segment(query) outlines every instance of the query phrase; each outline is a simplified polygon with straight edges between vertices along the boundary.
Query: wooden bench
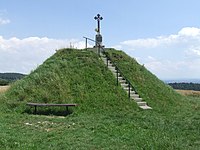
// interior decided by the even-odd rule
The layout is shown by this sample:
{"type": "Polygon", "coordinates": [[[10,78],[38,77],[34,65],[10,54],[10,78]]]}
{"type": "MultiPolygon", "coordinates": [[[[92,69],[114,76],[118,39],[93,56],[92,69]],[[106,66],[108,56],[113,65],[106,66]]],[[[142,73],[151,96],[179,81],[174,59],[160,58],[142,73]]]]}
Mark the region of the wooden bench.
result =
{"type": "Polygon", "coordinates": [[[37,111],[37,106],[42,107],[55,106],[66,107],[66,114],[69,110],[68,111],[68,107],[74,107],[78,105],[76,104],[55,104],[41,103],[27,103],[27,105],[33,107],[31,106],[35,107],[34,112],[35,115],[37,111]]]}

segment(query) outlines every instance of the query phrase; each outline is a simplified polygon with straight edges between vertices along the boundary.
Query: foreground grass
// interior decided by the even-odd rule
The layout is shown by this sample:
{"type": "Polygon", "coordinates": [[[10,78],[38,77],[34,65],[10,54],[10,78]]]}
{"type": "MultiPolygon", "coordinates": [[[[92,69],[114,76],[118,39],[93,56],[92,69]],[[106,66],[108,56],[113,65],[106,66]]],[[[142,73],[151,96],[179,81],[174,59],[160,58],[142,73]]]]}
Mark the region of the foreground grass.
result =
{"type": "Polygon", "coordinates": [[[109,112],[95,113],[90,114],[86,113],[78,114],[74,114],[66,117],[33,115],[13,113],[15,114],[7,113],[0,113],[0,119],[1,123],[0,128],[0,148],[3,149],[74,149],[198,149],[200,145],[199,138],[200,115],[199,110],[200,99],[196,100],[190,99],[190,103],[194,106],[198,104],[198,108],[194,108],[194,110],[189,110],[189,112],[168,117],[153,111],[129,111],[131,110],[108,113],[109,112]]]}
{"type": "Polygon", "coordinates": [[[87,52],[67,51],[61,51],[49,59],[33,73],[29,76],[13,85],[7,93],[0,96],[0,149],[156,149],[161,150],[170,149],[199,149],[200,145],[199,137],[200,133],[199,127],[200,125],[200,98],[186,97],[181,96],[165,85],[138,64],[134,62],[123,54],[119,52],[121,60],[119,65],[130,79],[137,87],[138,91],[142,93],[145,100],[149,102],[154,109],[145,111],[139,109],[135,103],[127,99],[127,94],[119,87],[115,86],[115,79],[112,75],[94,53],[87,52]],[[71,108],[72,114],[67,116],[43,115],[36,115],[28,114],[24,106],[27,101],[32,101],[39,100],[36,102],[53,102],[58,103],[75,102],[80,105],[75,108],[71,108]],[[136,74],[137,80],[131,77],[130,72],[136,74]],[[127,62],[128,67],[124,67],[127,60],[127,62]],[[153,87],[152,83],[156,84],[153,87]]]}

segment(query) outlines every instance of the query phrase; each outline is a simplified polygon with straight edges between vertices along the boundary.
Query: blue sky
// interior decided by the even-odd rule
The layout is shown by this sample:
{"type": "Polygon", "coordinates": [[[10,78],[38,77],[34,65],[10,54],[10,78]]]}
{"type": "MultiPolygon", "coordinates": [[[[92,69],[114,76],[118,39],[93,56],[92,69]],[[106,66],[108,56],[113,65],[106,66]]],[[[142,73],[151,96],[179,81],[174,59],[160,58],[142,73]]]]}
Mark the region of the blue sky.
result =
{"type": "Polygon", "coordinates": [[[104,18],[101,23],[101,32],[103,36],[103,41],[106,46],[121,49],[136,59],[139,63],[143,64],[153,73],[161,79],[200,78],[200,16],[200,1],[196,0],[125,0],[121,1],[113,0],[102,0],[100,1],[94,0],[19,0],[15,1],[11,0],[0,0],[0,72],[15,72],[28,73],[39,65],[47,58],[54,54],[56,49],[65,47],[69,47],[70,43],[78,48],[84,48],[84,41],[83,36],[94,38],[95,34],[96,22],[93,17],[99,12],[104,18]]]}

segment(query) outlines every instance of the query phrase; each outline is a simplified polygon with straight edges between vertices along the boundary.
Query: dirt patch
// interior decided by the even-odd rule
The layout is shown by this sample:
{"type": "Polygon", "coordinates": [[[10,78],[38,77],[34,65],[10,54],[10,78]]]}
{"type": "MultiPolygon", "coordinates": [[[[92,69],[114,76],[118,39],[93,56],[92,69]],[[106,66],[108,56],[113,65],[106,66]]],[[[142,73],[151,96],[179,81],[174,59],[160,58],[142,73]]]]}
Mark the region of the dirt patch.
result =
{"type": "Polygon", "coordinates": [[[8,90],[10,86],[0,86],[0,93],[2,93],[8,90]]]}

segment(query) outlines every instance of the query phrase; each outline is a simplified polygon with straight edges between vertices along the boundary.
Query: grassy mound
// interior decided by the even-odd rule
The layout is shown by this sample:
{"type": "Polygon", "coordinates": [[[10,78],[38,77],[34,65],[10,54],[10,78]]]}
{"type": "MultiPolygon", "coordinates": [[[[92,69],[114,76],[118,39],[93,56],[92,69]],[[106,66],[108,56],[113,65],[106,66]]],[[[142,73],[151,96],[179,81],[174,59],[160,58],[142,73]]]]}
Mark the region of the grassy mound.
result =
{"type": "Polygon", "coordinates": [[[7,105],[12,109],[19,109],[23,110],[22,106],[25,106],[25,103],[29,102],[50,103],[76,103],[80,104],[81,111],[86,110],[90,111],[93,110],[100,111],[112,108],[116,109],[115,106],[120,107],[124,105],[123,102],[127,103],[127,97],[125,92],[119,87],[115,86],[115,79],[110,71],[106,67],[96,54],[90,51],[67,49],[58,50],[57,53],[48,59],[40,66],[33,72],[28,76],[12,85],[12,86],[6,95],[7,99],[7,105]]]}
{"type": "Polygon", "coordinates": [[[185,98],[176,93],[173,89],[167,86],[134,60],[121,51],[109,50],[108,53],[117,64],[127,77],[136,87],[139,94],[149,103],[153,110],[142,110],[133,102],[128,100],[127,93],[123,91],[121,87],[116,85],[116,79],[94,52],[89,51],[68,49],[62,49],[48,59],[32,73],[21,80],[14,83],[4,97],[0,98],[1,110],[6,106],[6,111],[0,111],[0,149],[128,149],[160,149],[164,150],[173,149],[199,149],[200,145],[199,139],[200,129],[199,131],[200,121],[200,98],[185,98]],[[74,113],[66,117],[39,115],[30,115],[26,113],[13,113],[13,111],[21,112],[25,111],[25,102],[71,103],[79,103],[78,107],[73,109],[74,113]]]}
{"type": "MultiPolygon", "coordinates": [[[[23,112],[26,108],[25,104],[28,102],[51,103],[76,103],[81,104],[80,111],[89,111],[94,110],[99,112],[103,110],[116,110],[115,106],[121,109],[125,109],[130,104],[133,110],[138,110],[138,108],[134,102],[128,102],[127,94],[120,86],[116,87],[116,80],[112,73],[108,70],[96,53],[90,51],[71,49],[61,49],[54,55],[48,59],[32,73],[28,76],[12,85],[12,86],[6,95],[6,103],[9,109],[23,112]]],[[[123,73],[132,83],[140,95],[155,111],[162,112],[169,112],[174,113],[179,109],[186,106],[181,95],[176,92],[169,86],[165,84],[143,66],[139,64],[132,58],[127,55],[123,52],[112,49],[108,49],[107,52],[109,56],[117,65],[123,73]]]]}

